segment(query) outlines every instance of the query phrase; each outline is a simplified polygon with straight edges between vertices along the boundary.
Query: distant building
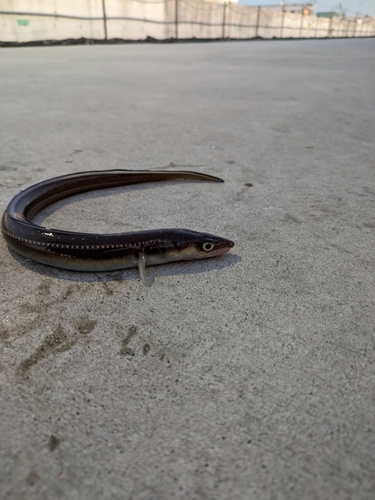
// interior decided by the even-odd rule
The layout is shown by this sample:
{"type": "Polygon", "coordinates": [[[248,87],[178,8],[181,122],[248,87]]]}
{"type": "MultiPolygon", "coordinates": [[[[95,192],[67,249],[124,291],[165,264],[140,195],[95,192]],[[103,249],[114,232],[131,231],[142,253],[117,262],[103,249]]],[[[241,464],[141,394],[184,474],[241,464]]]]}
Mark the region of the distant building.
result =
{"type": "Polygon", "coordinates": [[[201,2],[206,3],[218,3],[222,4],[227,3],[237,4],[238,2],[238,0],[200,0],[201,2]]]}
{"type": "Polygon", "coordinates": [[[314,6],[310,3],[300,4],[289,4],[283,3],[282,5],[282,9],[284,12],[288,12],[301,14],[306,15],[313,15],[315,14],[315,10],[314,6]]]}
{"type": "Polygon", "coordinates": [[[283,12],[296,13],[306,15],[315,15],[315,10],[314,6],[310,3],[292,4],[281,1],[280,4],[261,5],[262,8],[280,11],[283,12]]]}
{"type": "Polygon", "coordinates": [[[339,12],[329,11],[331,12],[318,12],[316,15],[317,17],[328,18],[330,19],[335,16],[339,17],[343,17],[343,14],[339,12]]]}

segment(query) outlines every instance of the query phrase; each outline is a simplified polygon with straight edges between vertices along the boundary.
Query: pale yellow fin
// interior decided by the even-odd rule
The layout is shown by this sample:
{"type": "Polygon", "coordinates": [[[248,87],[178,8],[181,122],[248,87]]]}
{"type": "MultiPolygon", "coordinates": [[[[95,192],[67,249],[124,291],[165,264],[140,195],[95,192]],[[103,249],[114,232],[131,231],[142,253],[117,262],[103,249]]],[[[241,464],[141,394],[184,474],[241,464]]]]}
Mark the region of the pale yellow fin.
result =
{"type": "Polygon", "coordinates": [[[146,275],[146,261],[144,252],[140,252],[138,255],[138,266],[140,274],[140,276],[142,280],[146,286],[149,286],[146,275]]]}

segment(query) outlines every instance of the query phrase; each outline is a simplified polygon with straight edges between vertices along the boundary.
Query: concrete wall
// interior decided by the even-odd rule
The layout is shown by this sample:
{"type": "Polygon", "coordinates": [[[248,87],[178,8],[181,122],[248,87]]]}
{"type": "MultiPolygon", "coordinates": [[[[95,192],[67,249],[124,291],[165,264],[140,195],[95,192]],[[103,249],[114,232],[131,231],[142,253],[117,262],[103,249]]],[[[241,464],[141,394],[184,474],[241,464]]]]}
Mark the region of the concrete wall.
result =
{"type": "Polygon", "coordinates": [[[70,38],[95,38],[100,39],[104,37],[102,0],[0,0],[0,40],[23,42],[41,40],[58,40],[70,38]]]}
{"type": "Polygon", "coordinates": [[[198,38],[211,39],[223,38],[244,39],[258,36],[264,38],[307,38],[375,36],[375,18],[362,18],[355,20],[346,20],[338,18],[329,19],[290,13],[284,13],[269,9],[218,3],[203,2],[199,0],[147,0],[104,0],[106,17],[104,22],[103,0],[0,0],[0,42],[22,42],[48,40],[59,40],[82,37],[95,39],[116,38],[131,40],[141,40],[150,37],[162,40],[176,37],[182,39],[198,38]],[[176,13],[178,21],[176,26],[176,13]]]}
{"type": "Polygon", "coordinates": [[[226,8],[226,24],[224,32],[226,37],[235,39],[250,38],[254,38],[258,35],[256,29],[258,14],[258,8],[233,5],[234,4],[228,4],[226,8]]]}
{"type": "Polygon", "coordinates": [[[175,4],[174,0],[153,0],[148,3],[143,1],[135,0],[105,0],[106,9],[108,38],[136,39],[135,40],[151,37],[157,39],[167,39],[175,36],[175,4]]]}
{"type": "Polygon", "coordinates": [[[179,38],[222,38],[224,4],[218,3],[214,3],[204,2],[197,0],[179,0],[178,7],[178,17],[179,21],[178,32],[179,38]]]}

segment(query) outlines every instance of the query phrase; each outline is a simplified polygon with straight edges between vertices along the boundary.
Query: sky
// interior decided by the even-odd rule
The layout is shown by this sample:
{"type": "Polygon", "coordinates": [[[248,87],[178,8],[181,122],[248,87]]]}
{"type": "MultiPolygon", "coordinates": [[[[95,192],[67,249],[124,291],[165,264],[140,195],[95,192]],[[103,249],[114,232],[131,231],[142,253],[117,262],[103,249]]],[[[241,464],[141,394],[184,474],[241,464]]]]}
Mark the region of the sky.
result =
{"type": "MultiPolygon", "coordinates": [[[[347,16],[353,16],[359,13],[363,15],[375,16],[375,0],[310,0],[306,0],[306,3],[313,3],[315,6],[315,12],[338,11],[337,7],[340,2],[347,16]]],[[[238,5],[247,5],[252,6],[265,5],[278,4],[279,0],[239,0],[238,5]]],[[[287,3],[303,3],[304,0],[283,0],[287,3]]]]}

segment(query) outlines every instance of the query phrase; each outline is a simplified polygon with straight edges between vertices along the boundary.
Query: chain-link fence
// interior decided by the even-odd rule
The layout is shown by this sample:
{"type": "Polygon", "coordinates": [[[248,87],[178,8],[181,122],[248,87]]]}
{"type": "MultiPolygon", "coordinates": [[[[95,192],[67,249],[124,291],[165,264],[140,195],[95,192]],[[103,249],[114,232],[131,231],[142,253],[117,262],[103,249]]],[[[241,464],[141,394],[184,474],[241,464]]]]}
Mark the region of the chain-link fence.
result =
{"type": "Polygon", "coordinates": [[[231,3],[216,3],[199,0],[34,0],[0,0],[0,43],[15,42],[21,43],[54,40],[78,39],[109,40],[113,39],[134,40],[212,39],[293,38],[375,37],[375,17],[366,17],[347,19],[338,17],[326,18],[280,11],[259,7],[238,6],[231,3]]]}

